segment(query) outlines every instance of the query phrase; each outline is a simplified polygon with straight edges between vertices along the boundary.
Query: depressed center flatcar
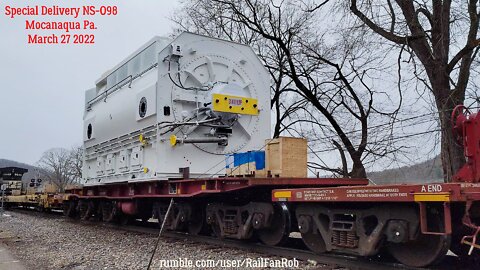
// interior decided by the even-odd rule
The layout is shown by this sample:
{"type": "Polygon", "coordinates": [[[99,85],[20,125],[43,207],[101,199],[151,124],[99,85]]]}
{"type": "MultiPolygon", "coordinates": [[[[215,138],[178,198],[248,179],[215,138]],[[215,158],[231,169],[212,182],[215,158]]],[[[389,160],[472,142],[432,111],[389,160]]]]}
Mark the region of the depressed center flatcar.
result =
{"type": "Polygon", "coordinates": [[[73,190],[64,203],[64,212],[67,216],[101,220],[127,222],[132,219],[159,218],[171,230],[186,230],[194,235],[211,231],[219,237],[249,239],[255,236],[268,245],[280,245],[287,241],[291,232],[299,231],[306,245],[316,252],[340,251],[365,256],[374,255],[386,249],[402,263],[413,266],[424,266],[438,262],[449,248],[462,256],[468,254],[478,258],[479,207],[480,195],[478,151],[480,134],[477,114],[467,114],[461,107],[455,130],[462,136],[468,162],[451,184],[429,185],[368,186],[368,179],[326,178],[306,178],[306,148],[293,139],[285,138],[270,140],[269,76],[251,48],[244,45],[184,32],[175,39],[154,38],[96,81],[96,87],[86,92],[84,119],[84,187],[73,190]],[[173,199],[172,210],[166,218],[167,209],[173,199]]]}

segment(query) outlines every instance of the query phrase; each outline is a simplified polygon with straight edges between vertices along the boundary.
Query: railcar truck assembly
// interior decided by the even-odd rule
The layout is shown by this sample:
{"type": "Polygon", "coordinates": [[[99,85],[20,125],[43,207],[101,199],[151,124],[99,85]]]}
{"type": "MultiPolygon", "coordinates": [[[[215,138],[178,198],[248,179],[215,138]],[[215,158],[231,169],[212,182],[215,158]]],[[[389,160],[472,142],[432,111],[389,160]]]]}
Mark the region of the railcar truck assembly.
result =
{"type": "Polygon", "coordinates": [[[354,187],[348,186],[325,188],[278,189],[272,192],[272,201],[294,205],[298,228],[306,245],[312,250],[318,252],[325,252],[334,250],[366,256],[374,255],[385,249],[399,261],[406,265],[422,267],[439,262],[450,249],[462,259],[471,260],[480,266],[480,114],[471,112],[460,104],[452,113],[453,129],[459,143],[463,145],[466,163],[454,176],[449,183],[367,186],[354,187]]]}

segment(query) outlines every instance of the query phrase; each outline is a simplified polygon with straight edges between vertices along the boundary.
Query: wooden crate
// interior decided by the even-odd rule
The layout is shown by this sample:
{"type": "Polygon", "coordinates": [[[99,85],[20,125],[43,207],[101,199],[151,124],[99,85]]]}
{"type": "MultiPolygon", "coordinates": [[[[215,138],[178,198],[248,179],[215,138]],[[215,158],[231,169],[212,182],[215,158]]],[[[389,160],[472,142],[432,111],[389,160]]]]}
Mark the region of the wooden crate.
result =
{"type": "Polygon", "coordinates": [[[307,177],[307,140],[302,138],[284,137],[280,137],[275,139],[266,140],[266,170],[268,174],[273,177],[307,177]]]}
{"type": "Polygon", "coordinates": [[[267,173],[266,169],[261,169],[263,170],[255,170],[254,173],[254,177],[257,178],[265,178],[267,177],[267,173]]]}
{"type": "Polygon", "coordinates": [[[238,166],[226,169],[226,172],[228,176],[232,176],[251,175],[255,174],[256,168],[255,162],[250,162],[248,163],[242,164],[238,166]]]}

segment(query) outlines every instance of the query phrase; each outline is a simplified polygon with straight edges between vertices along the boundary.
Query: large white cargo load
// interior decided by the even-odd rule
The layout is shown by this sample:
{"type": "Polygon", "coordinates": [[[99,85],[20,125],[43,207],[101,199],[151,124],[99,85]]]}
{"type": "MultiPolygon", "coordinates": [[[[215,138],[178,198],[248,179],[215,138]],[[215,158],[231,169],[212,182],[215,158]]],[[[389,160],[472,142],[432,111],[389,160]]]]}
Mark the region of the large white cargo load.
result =
{"type": "Polygon", "coordinates": [[[183,33],[173,40],[155,37],[95,82],[97,87],[86,91],[84,121],[84,156],[83,177],[86,185],[95,185],[116,182],[179,178],[187,170],[192,178],[225,174],[225,154],[258,150],[264,148],[264,140],[270,137],[269,76],[261,63],[250,47],[244,45],[189,33],[183,33]]]}

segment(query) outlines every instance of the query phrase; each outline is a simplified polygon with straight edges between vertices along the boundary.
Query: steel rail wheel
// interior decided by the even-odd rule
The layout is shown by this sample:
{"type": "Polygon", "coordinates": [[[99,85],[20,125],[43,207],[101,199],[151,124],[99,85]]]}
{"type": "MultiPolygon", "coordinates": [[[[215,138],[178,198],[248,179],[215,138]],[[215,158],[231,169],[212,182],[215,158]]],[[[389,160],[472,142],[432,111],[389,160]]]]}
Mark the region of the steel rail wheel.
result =
{"type": "Polygon", "coordinates": [[[118,224],[125,226],[126,225],[130,223],[131,223],[132,219],[132,217],[123,213],[118,216],[118,224]]]}
{"type": "Polygon", "coordinates": [[[88,201],[87,204],[87,208],[86,219],[92,219],[92,217],[96,219],[95,214],[97,210],[97,204],[93,201],[88,201]]]}
{"type": "Polygon", "coordinates": [[[390,254],[397,260],[403,264],[414,267],[425,267],[425,266],[438,264],[442,260],[449,250],[451,239],[450,235],[426,235],[420,233],[416,240],[398,244],[391,244],[388,248],[390,254]]]}
{"type": "Polygon", "coordinates": [[[291,221],[290,212],[286,204],[282,203],[273,204],[274,208],[274,212],[271,218],[270,227],[266,229],[257,230],[257,234],[261,242],[267,245],[273,246],[280,245],[284,243],[288,240],[291,229],[291,221]]]}
{"type": "Polygon", "coordinates": [[[102,215],[102,220],[105,222],[114,222],[117,216],[117,209],[114,204],[114,203],[107,201],[101,203],[102,215]]]}
{"type": "Polygon", "coordinates": [[[326,252],[326,247],[325,242],[322,236],[319,232],[315,233],[301,233],[302,240],[303,242],[307,247],[309,249],[315,253],[319,253],[318,254],[326,252]]]}
{"type": "MultiPolygon", "coordinates": [[[[298,228],[301,234],[302,240],[307,247],[312,251],[316,253],[322,253],[326,252],[326,245],[323,237],[314,224],[313,218],[309,215],[300,214],[297,218],[298,228]]],[[[301,211],[301,213],[303,209],[300,207],[296,209],[301,211]]]]}
{"type": "MultiPolygon", "coordinates": [[[[451,235],[422,234],[419,226],[416,239],[414,240],[403,243],[390,243],[387,248],[390,254],[398,261],[408,266],[419,267],[425,267],[425,266],[438,264],[442,260],[449,250],[451,243],[451,235]]],[[[433,227],[428,229],[436,232],[440,232],[444,231],[444,225],[443,218],[437,209],[433,208],[430,210],[431,218],[429,224],[433,227]]]]}
{"type": "MultiPolygon", "coordinates": [[[[391,243],[388,247],[389,253],[397,260],[403,264],[414,267],[425,267],[425,266],[438,264],[442,260],[449,250],[451,242],[451,235],[442,235],[422,234],[419,227],[417,239],[403,243],[391,243]]],[[[432,218],[431,223],[434,227],[435,231],[443,231],[443,220],[437,212],[433,212],[435,218],[432,218]]]]}
{"type": "Polygon", "coordinates": [[[89,206],[89,202],[81,200],[78,204],[78,210],[80,219],[84,220],[88,220],[90,217],[91,211],[89,206]]]}
{"type": "MultiPolygon", "coordinates": [[[[169,205],[163,202],[155,202],[153,206],[153,216],[158,220],[158,224],[160,228],[161,227],[165,218],[166,213],[167,213],[168,206],[169,205]]],[[[164,224],[167,226],[169,224],[164,224]]],[[[168,219],[167,222],[168,223],[168,219]]]]}
{"type": "Polygon", "coordinates": [[[63,214],[68,217],[73,218],[75,217],[77,213],[76,210],[76,201],[72,200],[70,200],[63,204],[63,214]]]}
{"type": "Polygon", "coordinates": [[[222,239],[223,237],[221,233],[221,229],[219,224],[215,222],[214,224],[211,224],[211,227],[212,235],[218,238],[222,239]]]}
{"type": "Polygon", "coordinates": [[[207,227],[206,224],[206,218],[205,209],[203,204],[199,205],[195,205],[191,204],[191,207],[192,211],[187,226],[188,233],[194,235],[198,235],[205,232],[207,227]]]}

